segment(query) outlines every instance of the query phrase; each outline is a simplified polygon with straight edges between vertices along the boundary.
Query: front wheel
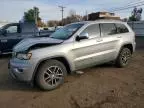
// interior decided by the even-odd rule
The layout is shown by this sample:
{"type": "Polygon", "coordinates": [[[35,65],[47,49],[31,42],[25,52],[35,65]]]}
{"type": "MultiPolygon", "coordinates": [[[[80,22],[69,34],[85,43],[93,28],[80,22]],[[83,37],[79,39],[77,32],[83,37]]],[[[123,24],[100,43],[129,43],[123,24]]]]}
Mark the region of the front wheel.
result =
{"type": "Polygon", "coordinates": [[[132,53],[130,49],[128,48],[122,48],[122,49],[119,54],[119,55],[116,60],[116,66],[122,68],[120,67],[124,67],[127,66],[132,55],[132,53]]]}
{"type": "Polygon", "coordinates": [[[36,82],[39,87],[44,90],[52,90],[58,87],[62,84],[64,83],[64,79],[67,73],[67,71],[64,65],[60,61],[54,60],[50,60],[46,61],[42,66],[41,65],[36,76],[36,82]]]}

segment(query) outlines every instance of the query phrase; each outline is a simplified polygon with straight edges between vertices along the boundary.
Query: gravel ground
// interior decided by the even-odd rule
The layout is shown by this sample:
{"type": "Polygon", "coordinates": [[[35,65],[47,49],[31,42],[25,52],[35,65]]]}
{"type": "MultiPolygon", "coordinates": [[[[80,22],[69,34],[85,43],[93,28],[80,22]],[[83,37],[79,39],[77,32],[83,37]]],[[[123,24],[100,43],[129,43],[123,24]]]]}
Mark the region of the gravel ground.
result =
{"type": "Polygon", "coordinates": [[[81,75],[74,75],[68,76],[64,84],[59,88],[55,90],[46,92],[41,91],[37,88],[33,88],[25,83],[21,83],[14,81],[9,77],[8,72],[7,65],[9,57],[5,56],[0,58],[0,108],[144,108],[144,50],[140,50],[135,53],[131,63],[130,63],[128,67],[124,68],[117,68],[112,65],[113,64],[108,64],[97,66],[90,68],[82,70],[85,73],[81,75]]]}

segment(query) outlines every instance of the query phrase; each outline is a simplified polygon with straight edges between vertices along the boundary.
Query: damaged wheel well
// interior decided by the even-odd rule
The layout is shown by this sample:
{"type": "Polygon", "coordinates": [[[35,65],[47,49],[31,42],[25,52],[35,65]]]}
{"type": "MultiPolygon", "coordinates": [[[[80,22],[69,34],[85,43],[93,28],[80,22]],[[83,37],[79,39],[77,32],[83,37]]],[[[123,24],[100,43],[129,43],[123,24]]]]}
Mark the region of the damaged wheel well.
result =
{"type": "Polygon", "coordinates": [[[45,59],[41,61],[40,62],[37,66],[34,73],[33,78],[34,83],[35,81],[34,82],[35,78],[35,77],[38,71],[38,70],[40,67],[42,65],[46,62],[51,59],[57,60],[64,64],[64,65],[66,68],[69,75],[71,72],[71,68],[67,60],[63,57],[53,57],[55,58],[51,58],[45,59]]]}
{"type": "Polygon", "coordinates": [[[122,48],[126,48],[130,49],[131,53],[133,53],[133,48],[132,44],[125,44],[125,46],[124,44],[122,48]]]}
{"type": "Polygon", "coordinates": [[[70,66],[67,60],[63,57],[55,57],[57,58],[52,58],[61,62],[65,65],[66,68],[68,73],[70,74],[71,72],[70,66]]]}

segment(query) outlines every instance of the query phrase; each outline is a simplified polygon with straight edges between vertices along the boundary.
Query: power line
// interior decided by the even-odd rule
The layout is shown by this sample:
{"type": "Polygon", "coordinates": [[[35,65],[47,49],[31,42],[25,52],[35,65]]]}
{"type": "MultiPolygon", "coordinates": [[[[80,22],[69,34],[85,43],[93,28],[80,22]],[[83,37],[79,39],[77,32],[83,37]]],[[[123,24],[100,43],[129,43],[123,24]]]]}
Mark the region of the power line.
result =
{"type": "Polygon", "coordinates": [[[124,10],[128,8],[128,9],[131,8],[139,6],[142,6],[144,2],[144,1],[140,2],[133,4],[122,7],[113,9],[114,10],[110,10],[114,12],[115,11],[124,10]]]}
{"type": "Polygon", "coordinates": [[[138,2],[143,2],[144,0],[135,0],[135,1],[127,3],[127,5],[134,4],[138,2]]]}
{"type": "Polygon", "coordinates": [[[122,7],[116,8],[111,9],[111,11],[114,11],[112,12],[120,10],[125,10],[125,8],[132,8],[136,6],[142,5],[144,2],[144,1],[141,1],[137,2],[133,2],[128,5],[122,7]]]}
{"type": "Polygon", "coordinates": [[[126,3],[127,5],[131,5],[141,2],[143,2],[144,0],[134,0],[136,1],[126,3]]]}
{"type": "Polygon", "coordinates": [[[144,0],[139,1],[141,0],[137,1],[138,2],[134,1],[136,2],[131,2],[127,3],[127,5],[121,7],[115,8],[111,8],[111,10],[113,10],[126,7],[128,6],[135,5],[141,3],[143,3],[144,1],[144,0]]]}
{"type": "Polygon", "coordinates": [[[118,11],[125,10],[135,7],[139,6],[143,6],[144,4],[144,2],[141,4],[136,5],[123,8],[111,11],[113,12],[118,11]]]}
{"type": "Polygon", "coordinates": [[[63,6],[60,6],[58,7],[62,9],[60,10],[62,13],[62,26],[63,24],[63,18],[64,8],[67,8],[63,6]]]}

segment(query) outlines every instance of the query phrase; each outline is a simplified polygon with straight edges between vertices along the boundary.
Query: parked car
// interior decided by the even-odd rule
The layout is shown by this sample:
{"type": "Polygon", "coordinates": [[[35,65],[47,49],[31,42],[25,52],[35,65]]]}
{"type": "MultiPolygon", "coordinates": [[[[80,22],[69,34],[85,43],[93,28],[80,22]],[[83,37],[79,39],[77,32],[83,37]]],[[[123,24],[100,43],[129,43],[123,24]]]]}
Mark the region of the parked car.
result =
{"type": "Polygon", "coordinates": [[[35,82],[41,89],[46,90],[52,90],[60,86],[64,81],[66,75],[74,72],[81,69],[104,63],[113,61],[119,67],[123,67],[127,66],[133,53],[135,50],[136,43],[135,42],[135,35],[131,28],[125,23],[120,21],[114,20],[98,20],[96,21],[80,22],[67,25],[53,33],[49,38],[36,38],[26,39],[22,41],[14,47],[13,52],[13,56],[10,62],[10,73],[12,77],[18,80],[22,81],[31,82],[35,82]]]}
{"type": "Polygon", "coordinates": [[[11,53],[12,51],[13,46],[14,46],[23,39],[26,38],[41,36],[41,37],[44,36],[48,37],[52,32],[46,31],[47,30],[43,31],[38,31],[38,30],[37,26],[33,23],[9,23],[11,24],[7,24],[1,27],[0,30],[0,54],[4,54],[11,53]]]}

